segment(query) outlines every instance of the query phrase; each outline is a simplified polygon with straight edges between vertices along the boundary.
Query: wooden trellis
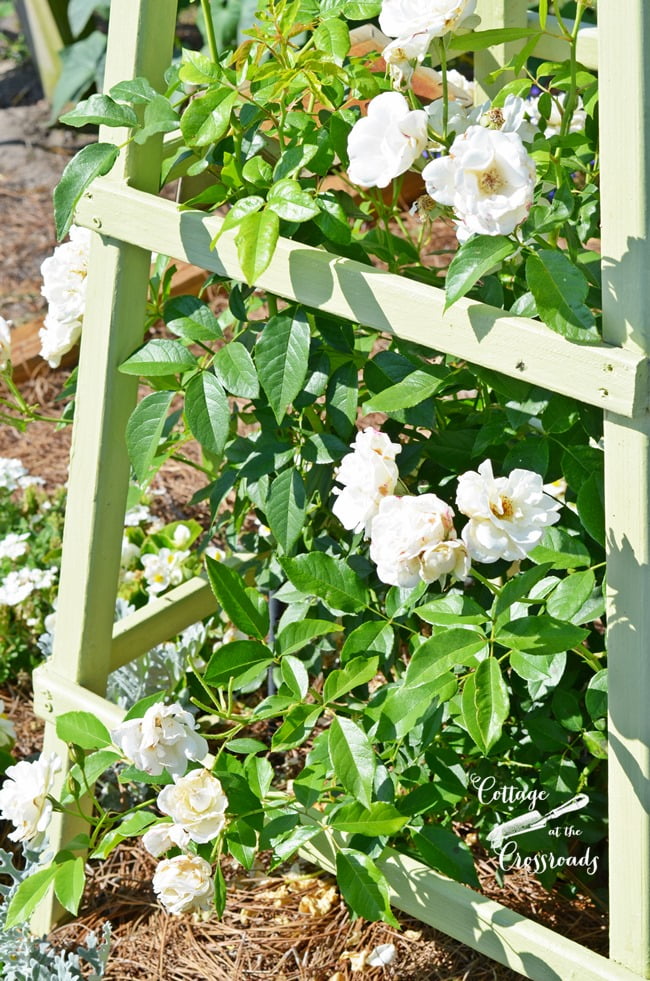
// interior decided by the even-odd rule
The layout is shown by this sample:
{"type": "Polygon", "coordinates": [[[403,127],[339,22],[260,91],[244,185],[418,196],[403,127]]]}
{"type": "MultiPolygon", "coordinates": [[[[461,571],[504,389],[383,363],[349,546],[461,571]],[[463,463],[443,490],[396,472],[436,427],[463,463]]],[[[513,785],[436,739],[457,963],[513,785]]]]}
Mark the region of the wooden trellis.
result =
{"type": "MultiPolygon", "coordinates": [[[[580,61],[599,70],[601,87],[604,344],[579,348],[537,323],[464,299],[445,314],[443,292],[285,239],[258,285],[279,295],[456,356],[602,408],[605,414],[606,519],[608,556],[609,686],[610,960],[606,959],[404,856],[389,850],[379,863],[390,883],[394,905],[538,981],[650,978],[650,568],[649,564],[650,430],[647,356],[650,345],[650,65],[643,48],[650,37],[650,5],[641,0],[598,0],[599,27],[582,30],[579,46],[580,61]]],[[[34,673],[35,708],[46,723],[45,751],[68,755],[55,733],[55,716],[73,709],[93,710],[109,728],[118,724],[122,712],[104,698],[108,673],[215,610],[216,603],[206,584],[200,578],[185,583],[114,626],[113,617],[129,472],[124,430],[137,396],[137,379],[117,372],[119,364],[140,344],[151,251],[155,250],[243,282],[232,232],[223,234],[215,252],[208,246],[223,220],[195,212],[179,213],[174,205],[156,197],[161,147],[154,141],[128,146],[110,176],[97,181],[79,204],[75,221],[96,231],[91,252],[54,652],[34,673]]],[[[105,86],[143,74],[158,88],[171,56],[176,0],[113,0],[105,86]]],[[[520,0],[478,0],[484,28],[526,23],[527,4],[520,0]]],[[[332,843],[323,837],[304,850],[326,869],[334,866],[332,843]]],[[[57,814],[50,839],[56,848],[76,831],[70,821],[57,814]]],[[[536,52],[543,57],[566,58],[566,43],[551,37],[536,52]]],[[[46,902],[40,907],[38,926],[47,927],[55,912],[46,902]]],[[[477,56],[479,74],[505,51],[477,56]]],[[[100,140],[123,143],[127,132],[101,131],[100,140]]]]}

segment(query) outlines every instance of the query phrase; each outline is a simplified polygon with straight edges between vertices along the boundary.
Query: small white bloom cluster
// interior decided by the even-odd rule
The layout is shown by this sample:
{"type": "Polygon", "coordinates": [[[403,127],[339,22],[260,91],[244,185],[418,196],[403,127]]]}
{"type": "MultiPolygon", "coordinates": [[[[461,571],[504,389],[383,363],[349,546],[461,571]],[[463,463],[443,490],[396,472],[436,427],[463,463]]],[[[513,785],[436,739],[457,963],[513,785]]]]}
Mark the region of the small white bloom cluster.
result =
{"type": "Polygon", "coordinates": [[[0,583],[0,606],[16,606],[25,600],[36,590],[48,589],[54,585],[58,572],[57,568],[53,566],[48,569],[41,569],[24,567],[20,569],[9,572],[0,583]]]}
{"type": "Polygon", "coordinates": [[[173,550],[163,546],[157,553],[150,553],[142,554],[140,558],[144,571],[144,577],[147,582],[149,595],[155,595],[165,590],[171,585],[179,585],[183,580],[183,563],[190,555],[189,550],[173,550]]]}
{"type": "Polygon", "coordinates": [[[21,534],[10,533],[0,540],[0,560],[5,559],[15,560],[26,554],[28,550],[27,540],[30,536],[29,532],[21,534]]]}
{"type": "Polygon", "coordinates": [[[28,476],[28,471],[20,459],[14,458],[0,457],[0,489],[5,491],[11,493],[18,489],[22,489],[33,483],[42,482],[40,478],[33,478],[28,476]]]}
{"type": "Polygon", "coordinates": [[[10,331],[13,323],[0,316],[0,373],[6,370],[11,360],[11,338],[10,331]]]}
{"type": "Polygon", "coordinates": [[[70,230],[70,240],[55,249],[53,255],[44,260],[41,266],[43,282],[41,292],[49,304],[43,327],[39,332],[41,343],[41,355],[53,369],[58,367],[62,358],[77,342],[80,336],[86,300],[86,281],[91,235],[89,230],[73,225],[70,230]]]}
{"type": "Polygon", "coordinates": [[[459,537],[454,526],[454,510],[432,492],[415,496],[393,495],[398,479],[395,457],[402,447],[391,443],[387,435],[369,428],[359,434],[335,475],[336,481],[344,485],[343,490],[336,488],[333,512],[347,530],[363,531],[370,540],[370,557],[376,565],[379,579],[389,585],[411,588],[420,582],[445,584],[448,576],[462,580],[468,575],[472,559],[487,564],[502,559],[510,561],[524,558],[540,541],[545,528],[557,522],[561,504],[544,492],[541,475],[518,468],[507,477],[494,478],[491,461],[482,462],[477,472],[471,471],[459,476],[456,504],[460,513],[470,518],[459,537]]]}
{"type": "Polygon", "coordinates": [[[33,762],[21,761],[7,768],[5,781],[0,789],[0,816],[12,823],[15,830],[8,835],[9,839],[16,842],[38,843],[49,824],[52,813],[52,803],[46,798],[53,792],[55,775],[61,768],[61,761],[54,753],[47,757],[43,755],[33,762]]]}

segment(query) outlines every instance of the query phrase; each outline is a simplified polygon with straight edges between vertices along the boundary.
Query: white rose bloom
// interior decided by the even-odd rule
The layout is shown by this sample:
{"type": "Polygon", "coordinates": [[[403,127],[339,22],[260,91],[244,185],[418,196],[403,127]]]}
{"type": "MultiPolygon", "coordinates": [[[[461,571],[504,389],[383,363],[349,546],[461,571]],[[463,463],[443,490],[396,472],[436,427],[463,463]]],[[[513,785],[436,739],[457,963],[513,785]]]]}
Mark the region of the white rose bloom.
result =
{"type": "Polygon", "coordinates": [[[5,781],[0,790],[0,816],[14,824],[15,830],[8,835],[9,839],[16,842],[31,842],[46,830],[51,819],[52,805],[46,798],[53,790],[55,774],[61,769],[61,762],[57,755],[52,753],[48,759],[42,755],[33,762],[21,761],[7,768],[5,781]]]}
{"type": "MultiPolygon", "coordinates": [[[[566,98],[566,93],[562,93],[558,96],[553,98],[551,104],[551,109],[544,133],[546,139],[560,134],[566,98]]],[[[583,107],[583,101],[579,98],[571,120],[568,132],[573,133],[584,132],[587,117],[583,107]]],[[[539,97],[528,99],[526,105],[526,110],[533,124],[538,127],[541,117],[538,105],[539,97]]]]}
{"type": "Polygon", "coordinates": [[[28,552],[28,547],[26,543],[30,536],[29,532],[21,534],[13,533],[8,534],[4,539],[0,540],[0,560],[7,558],[14,560],[19,558],[28,552]]]}
{"type": "Polygon", "coordinates": [[[444,587],[447,577],[450,575],[459,580],[465,579],[468,575],[471,563],[465,544],[461,539],[451,538],[423,550],[420,559],[420,577],[425,582],[429,583],[438,582],[444,587]]]}
{"type": "Polygon", "coordinates": [[[424,60],[431,42],[431,37],[427,31],[405,37],[399,37],[392,41],[383,49],[382,56],[388,68],[392,82],[398,89],[408,85],[414,73],[415,66],[424,60]]]}
{"type": "Polygon", "coordinates": [[[524,558],[540,541],[545,528],[554,524],[559,520],[560,503],[544,493],[541,475],[524,469],[515,469],[506,477],[494,478],[491,461],[487,460],[480,465],[477,472],[471,471],[460,475],[456,501],[458,509],[471,519],[461,533],[471,558],[488,564],[501,559],[512,561],[524,558]]]}
{"type": "Polygon", "coordinates": [[[367,538],[370,532],[370,525],[378,510],[382,499],[393,493],[398,479],[398,470],[394,459],[401,450],[400,444],[392,443],[387,435],[371,428],[358,432],[352,445],[352,452],[344,456],[335,474],[335,480],[343,485],[343,489],[335,488],[333,492],[337,497],[332,509],[333,513],[347,530],[357,531],[364,530],[367,538]]]}
{"type": "Polygon", "coordinates": [[[185,849],[190,841],[190,837],[187,831],[179,825],[172,823],[161,823],[147,830],[142,837],[142,841],[145,848],[151,855],[157,858],[174,847],[185,849]]]}
{"type": "Polygon", "coordinates": [[[424,494],[419,496],[387,497],[381,501],[378,512],[371,525],[371,537],[370,556],[377,566],[377,574],[382,582],[411,589],[422,579],[430,583],[436,579],[443,580],[447,574],[463,564],[460,560],[462,552],[454,550],[452,557],[442,553],[436,558],[435,550],[440,545],[456,538],[453,522],[454,513],[452,508],[434,494],[424,494]]]}
{"type": "Polygon", "coordinates": [[[428,141],[426,113],[422,110],[410,110],[407,100],[399,92],[383,92],[370,101],[367,115],[356,122],[348,136],[348,153],[350,160],[348,175],[353,183],[366,187],[387,187],[391,180],[408,170],[425,149],[428,141]]]}
{"type": "Polygon", "coordinates": [[[41,291],[49,304],[43,327],[39,332],[41,343],[41,355],[54,368],[59,366],[62,356],[76,344],[80,335],[86,299],[86,281],[91,235],[89,230],[73,225],[70,230],[70,240],[56,248],[53,255],[44,260],[41,266],[43,283],[41,291]]]}
{"type": "Polygon", "coordinates": [[[13,322],[7,320],[0,316],[0,372],[5,371],[11,359],[11,341],[10,330],[13,322]]]}
{"type": "Polygon", "coordinates": [[[188,833],[193,842],[202,843],[213,841],[224,828],[226,819],[225,814],[228,804],[227,798],[223,791],[220,781],[207,769],[194,769],[182,777],[175,776],[173,785],[166,786],[159,793],[157,803],[159,810],[170,817],[188,833]]]}
{"type": "Polygon", "coordinates": [[[457,235],[460,242],[465,242],[472,234],[509,235],[527,216],[533,201],[536,173],[534,162],[527,152],[520,137],[515,133],[487,129],[480,125],[470,127],[465,133],[455,139],[448,156],[440,157],[427,164],[422,173],[428,194],[438,203],[452,207],[458,219],[457,235]]]}
{"type": "Polygon", "coordinates": [[[153,888],[163,906],[174,916],[187,912],[210,909],[213,904],[214,886],[211,864],[199,856],[183,854],[160,862],[157,867],[152,880],[153,888]]]}
{"type": "Polygon", "coordinates": [[[207,742],[197,731],[194,717],[177,703],[166,705],[161,702],[149,707],[142,718],[133,719],[123,722],[112,734],[113,742],[136,768],[155,776],[162,774],[165,770],[174,775],[185,774],[188,760],[201,760],[208,752],[207,742]]]}
{"type": "Polygon", "coordinates": [[[451,31],[455,31],[469,17],[475,12],[476,0],[383,0],[379,21],[380,28],[387,36],[399,38],[426,31],[432,37],[440,37],[451,31]]]}
{"type": "Polygon", "coordinates": [[[511,93],[507,97],[502,107],[495,108],[488,102],[481,106],[479,112],[479,123],[489,129],[498,130],[502,132],[515,133],[525,142],[530,142],[534,138],[536,130],[530,121],[530,106],[525,100],[511,93]]]}
{"type": "MultiPolygon", "coordinates": [[[[464,133],[472,126],[478,124],[482,110],[482,106],[470,110],[461,104],[451,100],[448,104],[447,133],[450,137],[452,133],[458,136],[464,133]]],[[[443,129],[444,99],[436,99],[426,107],[426,111],[431,129],[437,134],[442,135],[443,129]]],[[[430,145],[435,148],[441,145],[433,139],[430,145]]]]}
{"type": "Polygon", "coordinates": [[[28,471],[19,459],[0,457],[0,490],[4,490],[11,492],[16,490],[27,475],[28,471]]]}
{"type": "Polygon", "coordinates": [[[4,701],[0,698],[0,747],[6,749],[10,747],[15,743],[16,737],[15,729],[13,724],[8,718],[6,714],[4,701]]]}
{"type": "Polygon", "coordinates": [[[461,73],[455,69],[452,69],[447,72],[447,80],[450,98],[459,103],[466,108],[473,106],[475,102],[476,84],[474,80],[469,80],[461,73]]]}
{"type": "Polygon", "coordinates": [[[182,563],[189,557],[190,552],[185,550],[178,551],[163,547],[156,553],[148,553],[141,556],[141,560],[144,570],[144,576],[148,585],[149,594],[156,594],[161,592],[171,585],[179,585],[183,579],[182,563]]]}
{"type": "Polygon", "coordinates": [[[31,570],[24,568],[17,571],[11,571],[0,584],[0,606],[16,606],[28,598],[35,588],[30,575],[31,570]]]}

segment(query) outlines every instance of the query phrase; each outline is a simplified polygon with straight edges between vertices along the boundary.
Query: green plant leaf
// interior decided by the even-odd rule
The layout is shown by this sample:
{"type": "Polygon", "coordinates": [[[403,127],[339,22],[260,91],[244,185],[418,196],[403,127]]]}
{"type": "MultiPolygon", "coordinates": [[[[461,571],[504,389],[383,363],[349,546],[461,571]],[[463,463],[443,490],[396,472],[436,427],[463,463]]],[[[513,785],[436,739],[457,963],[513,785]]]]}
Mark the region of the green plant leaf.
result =
{"type": "Polygon", "coordinates": [[[206,566],[211,588],[226,614],[235,626],[243,632],[262,641],[269,630],[268,610],[260,612],[247,594],[239,573],[218,561],[206,556],[206,566]]]}
{"type": "Polygon", "coordinates": [[[385,877],[369,856],[353,849],[343,848],[338,851],[336,857],[336,865],[337,881],[342,895],[353,917],[362,917],[369,921],[382,920],[398,928],[398,924],[391,910],[389,888],[385,877]]]}
{"type": "Polygon", "coordinates": [[[8,906],[4,927],[8,929],[28,920],[34,910],[53,882],[57,871],[57,865],[53,863],[46,867],[33,872],[19,884],[8,906]]]}
{"type": "Polygon", "coordinates": [[[529,653],[552,654],[568,650],[580,644],[589,634],[589,630],[555,619],[546,613],[518,618],[496,628],[495,640],[502,646],[529,653]]]}
{"type": "Polygon", "coordinates": [[[81,856],[75,857],[71,856],[61,862],[57,862],[54,884],[56,896],[63,907],[73,915],[77,914],[82,897],[85,884],[85,860],[81,856]]]}
{"type": "Polygon", "coordinates": [[[53,193],[54,213],[57,237],[60,240],[66,235],[73,221],[75,208],[83,194],[95,178],[106,174],[111,170],[119,154],[119,149],[111,143],[93,143],[81,149],[67,164],[60,180],[53,193]]]}
{"type": "Polygon", "coordinates": [[[217,687],[227,687],[230,680],[234,682],[235,689],[240,688],[252,681],[267,667],[273,662],[273,655],[269,648],[262,644],[255,641],[242,640],[223,645],[212,655],[205,670],[204,677],[206,682],[217,687]]]}
{"type": "Polygon", "coordinates": [[[480,663],[476,671],[468,675],[464,683],[461,702],[463,721],[471,738],[482,753],[486,756],[500,738],[503,724],[509,713],[509,700],[508,691],[502,676],[498,661],[493,657],[488,657],[480,663]]]}
{"type": "Polygon", "coordinates": [[[194,295],[182,295],[171,298],[164,304],[164,320],[169,329],[176,335],[195,342],[209,342],[222,337],[222,331],[218,319],[207,304],[194,295]]]}
{"type": "Polygon", "coordinates": [[[313,729],[320,716],[322,710],[320,706],[314,706],[310,704],[299,704],[293,706],[286,715],[284,721],[280,727],[274,734],[272,740],[272,750],[282,752],[298,747],[310,736],[313,729]]]}
{"type": "Polygon", "coordinates": [[[453,35],[449,39],[449,50],[458,50],[463,52],[484,50],[495,45],[506,44],[510,42],[524,39],[541,34],[537,28],[498,28],[494,29],[453,35]]]}
{"type": "Polygon", "coordinates": [[[235,238],[238,252],[238,257],[246,282],[250,285],[255,285],[259,278],[269,266],[274,254],[279,235],[279,217],[272,210],[251,212],[241,219],[235,238]]]}
{"type": "Polygon", "coordinates": [[[345,717],[335,716],[332,720],[328,733],[329,756],[337,778],[345,790],[366,807],[370,807],[376,766],[375,754],[367,735],[358,725],[345,717]]]}
{"type": "Polygon", "coordinates": [[[335,622],[317,619],[307,619],[288,623],[280,632],[276,638],[276,647],[281,655],[291,654],[307,645],[315,639],[330,633],[343,631],[342,625],[335,622]]]}
{"type": "Polygon", "coordinates": [[[510,239],[504,236],[491,236],[482,235],[474,237],[460,247],[449,266],[445,280],[445,311],[459,299],[467,294],[477,281],[495,266],[513,254],[517,249],[517,245],[510,239]]]}
{"type": "Polygon", "coordinates": [[[270,188],[267,199],[267,206],[281,218],[291,222],[305,222],[319,214],[320,208],[311,195],[306,191],[302,189],[298,181],[287,178],[277,182],[270,188]]]}
{"type": "Polygon", "coordinates": [[[590,570],[579,572],[574,572],[561,581],[549,596],[546,603],[546,610],[553,617],[560,620],[571,620],[574,616],[584,605],[590,597],[595,587],[595,574],[590,570]]]}
{"type": "Polygon", "coordinates": [[[380,658],[376,657],[360,657],[352,659],[343,669],[335,669],[327,675],[323,690],[323,698],[325,703],[335,701],[350,691],[362,684],[369,682],[377,673],[380,658]]]}
{"type": "Polygon", "coordinates": [[[94,83],[101,87],[101,76],[107,40],[106,34],[96,29],[87,36],[66,46],[59,51],[60,73],[52,97],[51,121],[54,122],[63,107],[70,103],[77,103],[94,83]]]}
{"type": "Polygon", "coordinates": [[[310,330],[306,316],[303,312],[299,312],[292,317],[281,315],[272,317],[265,326],[260,335],[255,350],[255,361],[260,383],[268,399],[277,421],[281,422],[289,405],[301,391],[306,375],[308,367],[310,340],[310,330]]]}
{"type": "Polygon", "coordinates": [[[182,52],[182,61],[179,71],[179,80],[192,85],[200,85],[213,83],[219,80],[223,75],[221,67],[204,54],[200,52],[184,48],[182,52]]]}
{"type": "Polygon", "coordinates": [[[570,261],[563,252],[542,249],[539,253],[529,256],[526,262],[526,280],[529,288],[534,297],[539,315],[549,327],[571,340],[578,341],[590,341],[599,340],[593,312],[584,304],[588,291],[588,282],[582,271],[570,261]]]}
{"type": "Polygon", "coordinates": [[[294,468],[284,471],[272,480],[267,500],[266,515],[269,526],[276,540],[285,553],[289,553],[300,536],[305,522],[306,514],[306,497],[304,484],[299,472],[294,468]]]}
{"type": "Polygon", "coordinates": [[[476,654],[486,647],[487,638],[480,632],[459,627],[441,631],[423,642],[415,651],[409,663],[405,677],[405,684],[411,687],[427,684],[445,674],[449,670],[459,666],[475,664],[476,654]]]}
{"type": "Polygon", "coordinates": [[[329,606],[337,611],[350,612],[358,612],[368,604],[368,593],[354,571],[343,560],[318,552],[300,554],[295,558],[281,558],[281,564],[293,585],[304,593],[313,595],[321,599],[329,606]]]}
{"type": "Polygon", "coordinates": [[[128,421],[126,429],[126,440],[129,457],[137,478],[141,484],[145,483],[156,454],[174,392],[162,391],[149,394],[134,409],[128,421]]]}
{"type": "Polygon", "coordinates": [[[219,229],[211,241],[211,248],[215,248],[218,241],[223,233],[238,226],[246,216],[257,212],[264,206],[265,202],[264,198],[256,195],[250,195],[235,202],[230,209],[223,220],[219,229]]]}
{"type": "Polygon", "coordinates": [[[128,358],[120,367],[120,371],[127,374],[149,377],[170,376],[178,374],[197,368],[198,364],[196,359],[181,342],[157,338],[148,341],[128,358]]]}
{"type": "Polygon", "coordinates": [[[224,88],[211,88],[203,95],[198,96],[191,101],[180,118],[180,126],[183,137],[187,145],[191,147],[200,147],[207,146],[220,140],[228,130],[230,123],[230,115],[239,97],[238,93],[224,88]]]}
{"type": "Polygon", "coordinates": [[[409,818],[398,811],[393,804],[376,801],[367,808],[357,802],[344,805],[334,816],[331,821],[332,827],[339,831],[352,834],[362,834],[368,837],[394,835],[408,822],[409,818]]]}
{"type": "Polygon", "coordinates": [[[189,381],[185,393],[185,413],[188,425],[193,435],[205,450],[217,457],[221,457],[228,437],[230,422],[230,408],[228,399],[218,379],[210,371],[203,371],[189,381]]]}
{"type": "Polygon", "coordinates": [[[570,535],[562,529],[556,528],[547,528],[540,544],[528,554],[535,563],[549,563],[551,569],[573,569],[591,565],[591,558],[582,538],[570,535]]]}
{"type": "Polygon", "coordinates": [[[608,691],[608,670],[605,668],[599,671],[590,679],[585,696],[585,704],[588,712],[594,722],[607,717],[608,701],[607,693],[608,691]]]}
{"type": "Polygon", "coordinates": [[[337,65],[342,65],[350,49],[350,35],[345,21],[337,17],[328,17],[322,21],[313,33],[313,39],[317,48],[329,56],[337,65]]]}
{"type": "Polygon", "coordinates": [[[158,815],[148,812],[132,812],[118,825],[103,835],[90,857],[94,859],[106,859],[117,846],[129,838],[141,835],[153,825],[159,823],[158,815]]]}
{"type": "Polygon", "coordinates": [[[56,721],[56,728],[57,736],[63,741],[74,744],[84,749],[100,749],[111,745],[112,741],[108,729],[96,716],[89,712],[77,711],[72,711],[60,715],[56,721]]]}
{"type": "Polygon", "coordinates": [[[364,404],[363,409],[364,413],[377,412],[392,412],[416,406],[435,393],[444,384],[445,378],[434,377],[431,373],[416,369],[395,385],[390,386],[374,396],[364,404]]]}
{"type": "Polygon", "coordinates": [[[605,514],[604,503],[604,482],[601,474],[593,473],[582,485],[578,493],[576,502],[581,523],[591,537],[604,547],[606,542],[605,514]]]}
{"type": "Polygon", "coordinates": [[[79,36],[86,26],[92,13],[98,8],[107,6],[107,0],[102,3],[102,0],[69,0],[67,12],[68,21],[73,37],[79,36]]]}
{"type": "Polygon", "coordinates": [[[151,85],[145,77],[137,77],[130,80],[126,80],[116,84],[110,89],[108,94],[115,100],[127,102],[133,105],[139,104],[144,105],[151,101],[159,94],[151,85]]]}
{"type": "Polygon", "coordinates": [[[254,399],[259,396],[259,384],[254,363],[246,347],[238,341],[230,341],[217,351],[213,363],[213,370],[227,391],[236,397],[254,399]]]}
{"type": "Polygon", "coordinates": [[[86,100],[82,101],[72,110],[60,116],[60,122],[76,127],[80,127],[91,124],[98,125],[134,127],[138,125],[138,119],[133,109],[129,106],[117,103],[109,96],[95,93],[86,100]]]}
{"type": "Polygon", "coordinates": [[[351,20],[367,20],[380,14],[382,4],[380,0],[349,0],[344,5],[344,15],[351,20]]]}
{"type": "Polygon", "coordinates": [[[414,844],[427,865],[457,881],[463,882],[474,887],[480,887],[471,851],[462,839],[452,831],[438,825],[427,825],[414,835],[414,844]]]}
{"type": "Polygon", "coordinates": [[[391,654],[394,643],[394,631],[390,624],[383,620],[367,620],[347,634],[340,655],[341,663],[344,664],[353,659],[356,654],[362,654],[367,657],[377,654],[381,657],[387,657],[391,654]]]}
{"type": "Polygon", "coordinates": [[[306,668],[301,660],[290,655],[285,655],[281,661],[281,673],[283,681],[289,688],[293,695],[299,699],[304,699],[307,693],[309,686],[309,677],[306,668]]]}

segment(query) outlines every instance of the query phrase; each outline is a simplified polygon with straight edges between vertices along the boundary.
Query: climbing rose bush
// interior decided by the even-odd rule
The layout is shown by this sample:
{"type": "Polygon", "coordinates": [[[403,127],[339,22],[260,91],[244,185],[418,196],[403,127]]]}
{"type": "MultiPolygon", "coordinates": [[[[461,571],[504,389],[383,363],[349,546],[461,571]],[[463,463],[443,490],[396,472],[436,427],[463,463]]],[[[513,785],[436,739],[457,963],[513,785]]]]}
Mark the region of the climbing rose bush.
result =
{"type": "Polygon", "coordinates": [[[387,187],[393,179],[407,171],[427,146],[427,116],[423,110],[410,110],[407,100],[399,92],[386,92],[375,97],[369,105],[367,115],[356,123],[349,136],[347,148],[350,161],[348,172],[349,180],[367,187],[387,187]]]}
{"type": "Polygon", "coordinates": [[[41,755],[35,762],[20,761],[7,769],[5,781],[0,789],[0,815],[14,825],[14,830],[7,835],[12,841],[35,843],[46,831],[52,817],[52,803],[47,797],[53,791],[55,775],[61,768],[61,761],[55,753],[48,757],[41,755]]]}
{"type": "Polygon", "coordinates": [[[170,705],[158,703],[149,707],[142,717],[123,722],[112,734],[114,743],[137,768],[153,776],[161,775],[166,769],[170,774],[181,776],[185,773],[189,760],[200,760],[207,754],[208,748],[206,740],[196,732],[196,724],[192,715],[175,702],[170,705]]]}

